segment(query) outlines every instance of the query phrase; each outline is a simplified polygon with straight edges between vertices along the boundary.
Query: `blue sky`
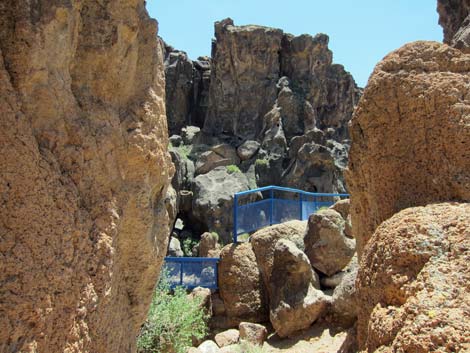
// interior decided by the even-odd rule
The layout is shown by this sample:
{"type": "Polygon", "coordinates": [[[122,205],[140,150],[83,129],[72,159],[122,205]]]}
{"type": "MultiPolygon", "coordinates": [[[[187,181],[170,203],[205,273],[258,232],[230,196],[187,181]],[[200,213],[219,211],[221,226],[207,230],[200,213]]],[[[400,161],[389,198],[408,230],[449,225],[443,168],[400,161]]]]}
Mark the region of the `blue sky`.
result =
{"type": "Polygon", "coordinates": [[[147,0],[147,7],[151,16],[159,21],[159,34],[171,45],[178,49],[186,51],[193,60],[202,55],[210,55],[211,41],[214,32],[213,27],[214,22],[230,16],[236,25],[255,24],[279,28],[295,35],[306,33],[313,35],[320,32],[328,34],[330,38],[329,46],[333,53],[335,63],[343,64],[348,71],[352,73],[357,83],[363,87],[374,67],[386,54],[408,42],[416,40],[433,40],[442,41],[442,30],[438,23],[438,16],[436,10],[436,0],[219,0],[147,0]]]}

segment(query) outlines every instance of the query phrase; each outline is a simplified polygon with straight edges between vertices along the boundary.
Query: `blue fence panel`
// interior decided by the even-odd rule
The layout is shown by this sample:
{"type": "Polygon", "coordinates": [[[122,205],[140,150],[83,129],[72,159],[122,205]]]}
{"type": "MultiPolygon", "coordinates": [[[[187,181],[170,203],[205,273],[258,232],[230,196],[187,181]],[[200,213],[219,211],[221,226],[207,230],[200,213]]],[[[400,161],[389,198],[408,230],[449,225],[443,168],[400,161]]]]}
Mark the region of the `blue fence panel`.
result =
{"type": "Polygon", "coordinates": [[[277,224],[291,220],[307,220],[309,216],[324,207],[329,207],[341,198],[349,197],[349,194],[319,193],[313,193],[290,188],[270,186],[260,188],[237,193],[234,196],[234,205],[233,212],[234,228],[233,233],[234,243],[236,243],[238,235],[251,232],[266,226],[277,224]],[[259,196],[257,201],[251,201],[245,197],[253,194],[255,193],[259,196]],[[240,205],[240,200],[245,198],[245,203],[240,205]]]}
{"type": "Polygon", "coordinates": [[[270,217],[271,199],[266,199],[268,200],[263,200],[244,205],[238,206],[238,211],[237,224],[238,234],[247,233],[260,228],[270,225],[270,217]]]}
{"type": "Polygon", "coordinates": [[[217,272],[217,263],[219,262],[219,258],[177,257],[166,257],[165,260],[164,266],[169,278],[170,286],[173,288],[177,286],[181,286],[192,289],[198,286],[213,289],[218,289],[217,272]]]}

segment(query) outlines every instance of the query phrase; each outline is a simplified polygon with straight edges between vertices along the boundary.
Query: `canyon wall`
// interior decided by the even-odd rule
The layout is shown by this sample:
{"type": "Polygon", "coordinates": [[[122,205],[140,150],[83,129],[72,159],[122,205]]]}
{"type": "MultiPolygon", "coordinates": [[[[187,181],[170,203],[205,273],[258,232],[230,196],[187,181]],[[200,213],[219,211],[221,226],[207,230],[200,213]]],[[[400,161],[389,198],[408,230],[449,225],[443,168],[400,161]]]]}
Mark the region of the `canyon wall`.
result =
{"type": "Polygon", "coordinates": [[[164,204],[167,187],[174,171],[167,149],[168,143],[165,104],[163,50],[156,38],[157,22],[149,18],[143,0],[95,1],[22,1],[6,0],[0,4],[0,189],[1,200],[0,227],[0,352],[133,352],[137,333],[146,314],[168,241],[168,217],[164,204]]]}

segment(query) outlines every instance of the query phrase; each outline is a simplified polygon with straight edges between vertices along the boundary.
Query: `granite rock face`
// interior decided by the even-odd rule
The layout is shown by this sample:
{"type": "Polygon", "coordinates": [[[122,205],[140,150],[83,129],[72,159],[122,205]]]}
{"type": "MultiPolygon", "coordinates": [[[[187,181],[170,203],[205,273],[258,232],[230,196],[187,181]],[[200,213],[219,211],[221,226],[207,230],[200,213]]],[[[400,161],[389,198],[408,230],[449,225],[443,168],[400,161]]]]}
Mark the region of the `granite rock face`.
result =
{"type": "Polygon", "coordinates": [[[451,45],[468,53],[470,52],[470,0],[438,0],[437,10],[439,14],[439,24],[444,28],[444,43],[451,45]]]}
{"type": "Polygon", "coordinates": [[[146,314],[168,241],[168,219],[164,199],[173,171],[169,154],[165,107],[163,51],[156,37],[157,23],[149,18],[141,0],[98,3],[92,0],[35,2],[2,1],[0,8],[0,193],[3,202],[0,217],[0,252],[2,267],[0,278],[0,351],[43,352],[130,352],[134,350],[135,338],[146,314]]]}
{"type": "Polygon", "coordinates": [[[376,66],[352,121],[351,133],[353,142],[349,158],[348,185],[351,195],[351,212],[353,231],[360,257],[367,242],[379,224],[404,208],[446,201],[470,201],[470,97],[467,93],[470,79],[470,56],[448,46],[433,42],[414,42],[406,45],[390,54],[376,66]]]}
{"type": "Polygon", "coordinates": [[[358,337],[360,349],[368,352],[381,351],[427,352],[436,351],[446,351],[465,352],[470,346],[470,322],[468,315],[470,308],[468,284],[470,280],[468,261],[470,254],[470,204],[444,203],[406,209],[396,214],[378,227],[364,251],[357,279],[358,317],[358,337]]]}

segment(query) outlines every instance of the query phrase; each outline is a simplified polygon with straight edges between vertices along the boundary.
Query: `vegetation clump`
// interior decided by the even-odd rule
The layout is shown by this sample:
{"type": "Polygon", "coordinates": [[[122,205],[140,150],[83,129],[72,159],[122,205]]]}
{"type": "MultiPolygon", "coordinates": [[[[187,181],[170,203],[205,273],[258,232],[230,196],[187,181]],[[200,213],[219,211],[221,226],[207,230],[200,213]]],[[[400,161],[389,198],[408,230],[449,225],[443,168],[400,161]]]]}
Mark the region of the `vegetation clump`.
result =
{"type": "Polygon", "coordinates": [[[241,173],[241,171],[238,166],[234,165],[229,165],[227,166],[226,167],[226,168],[229,174],[237,173],[241,173]]]}
{"type": "Polygon", "coordinates": [[[207,333],[207,316],[201,304],[201,298],[196,297],[189,300],[185,289],[181,287],[177,287],[172,291],[169,284],[167,272],[162,271],[161,278],[154,293],[147,319],[142,328],[137,341],[138,353],[155,353],[164,352],[185,353],[187,348],[191,346],[193,337],[197,339],[201,339],[205,337],[207,333]]]}

